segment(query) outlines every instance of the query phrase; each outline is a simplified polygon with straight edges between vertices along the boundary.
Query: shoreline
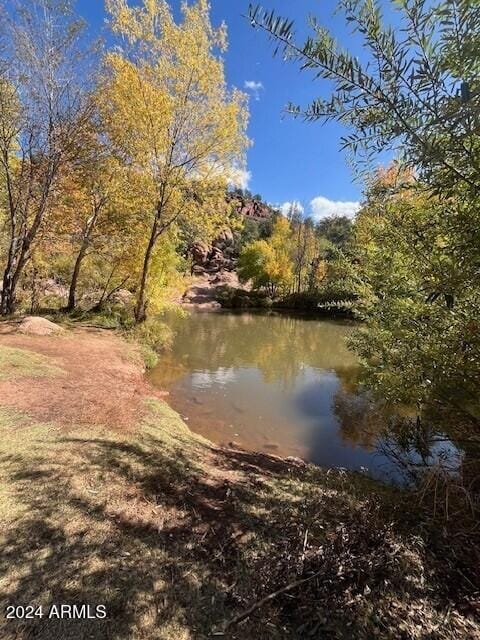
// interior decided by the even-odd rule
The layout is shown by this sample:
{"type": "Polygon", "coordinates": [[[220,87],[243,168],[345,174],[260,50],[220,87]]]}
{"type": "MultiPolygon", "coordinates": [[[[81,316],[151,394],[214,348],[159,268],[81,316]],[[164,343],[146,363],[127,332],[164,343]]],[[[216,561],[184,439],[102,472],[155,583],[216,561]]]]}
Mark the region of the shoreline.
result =
{"type": "MultiPolygon", "coordinates": [[[[384,486],[359,474],[323,469],[272,455],[219,447],[192,432],[176,412],[145,382],[139,350],[116,333],[77,327],[49,337],[0,332],[0,418],[1,438],[0,495],[3,605],[33,602],[48,608],[52,603],[100,602],[106,606],[107,620],[79,620],[67,627],[61,620],[34,620],[27,629],[41,640],[58,640],[113,636],[120,639],[205,640],[215,634],[234,640],[302,638],[313,629],[337,638],[398,637],[398,629],[413,633],[418,626],[440,638],[471,638],[480,628],[465,605],[469,586],[457,570],[474,579],[461,560],[467,552],[461,544],[454,549],[430,534],[428,515],[400,490],[384,486]],[[239,624],[236,619],[269,596],[239,624]],[[455,594],[442,592],[447,581],[455,585],[455,594]]],[[[5,640],[23,638],[24,622],[2,620],[0,633],[5,640]]]]}

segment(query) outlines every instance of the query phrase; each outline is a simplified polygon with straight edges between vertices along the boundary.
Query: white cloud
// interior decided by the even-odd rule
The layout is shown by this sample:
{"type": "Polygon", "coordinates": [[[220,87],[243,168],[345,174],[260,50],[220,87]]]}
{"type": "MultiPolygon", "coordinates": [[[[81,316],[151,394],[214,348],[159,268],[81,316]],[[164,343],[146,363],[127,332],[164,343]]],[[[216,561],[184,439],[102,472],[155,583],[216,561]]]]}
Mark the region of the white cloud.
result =
{"type": "Polygon", "coordinates": [[[245,168],[233,167],[230,171],[230,177],[228,181],[229,186],[235,188],[248,189],[252,176],[251,172],[245,168]]]}
{"type": "Polygon", "coordinates": [[[249,91],[254,95],[255,100],[260,100],[260,92],[265,89],[264,88],[263,83],[260,81],[248,80],[244,82],[244,88],[249,91]]]}
{"type": "Polygon", "coordinates": [[[257,91],[264,88],[262,82],[258,81],[259,82],[251,80],[253,81],[245,81],[245,88],[248,90],[257,91]]]}
{"type": "Polygon", "coordinates": [[[291,202],[285,202],[281,205],[280,205],[279,209],[282,215],[286,217],[290,212],[291,214],[293,207],[298,212],[303,215],[304,211],[304,208],[299,201],[293,201],[291,202]]]}
{"type": "Polygon", "coordinates": [[[315,221],[319,221],[324,218],[331,216],[345,216],[352,218],[357,214],[360,208],[360,202],[344,201],[333,201],[322,196],[318,196],[312,200],[310,204],[312,217],[315,221]]]}

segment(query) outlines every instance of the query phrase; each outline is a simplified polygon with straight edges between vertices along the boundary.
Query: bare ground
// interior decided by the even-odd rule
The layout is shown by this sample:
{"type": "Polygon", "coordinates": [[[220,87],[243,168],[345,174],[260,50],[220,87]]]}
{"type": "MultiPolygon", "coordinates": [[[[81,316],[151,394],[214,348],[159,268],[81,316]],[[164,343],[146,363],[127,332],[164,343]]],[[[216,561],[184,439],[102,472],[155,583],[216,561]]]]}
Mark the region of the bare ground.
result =
{"type": "Polygon", "coordinates": [[[6,380],[0,380],[0,396],[2,405],[25,411],[38,421],[55,423],[65,428],[87,425],[102,425],[119,430],[129,429],[138,424],[144,411],[144,397],[155,394],[144,379],[139,358],[133,347],[111,332],[98,329],[80,329],[55,337],[28,336],[17,333],[13,324],[2,324],[0,328],[0,344],[9,347],[24,349],[49,358],[50,362],[63,370],[63,374],[55,378],[37,378],[34,385],[28,378],[14,376],[6,380]]]}
{"type": "Polygon", "coordinates": [[[7,640],[153,639],[198,640],[219,636],[233,640],[322,639],[479,639],[479,559],[474,531],[461,530],[451,539],[442,525],[433,527],[408,494],[382,487],[361,476],[322,470],[272,457],[222,449],[191,433],[175,412],[157,398],[142,376],[142,368],[132,347],[111,333],[82,330],[47,338],[17,336],[5,325],[0,336],[0,355],[4,346],[7,378],[0,381],[0,588],[2,613],[7,605],[43,605],[43,617],[27,620],[0,620],[0,638],[7,640]],[[107,619],[58,620],[47,617],[52,604],[105,604],[107,619]],[[45,377],[38,376],[39,356],[44,359],[45,377]],[[34,364],[29,376],[28,353],[34,364]]]}

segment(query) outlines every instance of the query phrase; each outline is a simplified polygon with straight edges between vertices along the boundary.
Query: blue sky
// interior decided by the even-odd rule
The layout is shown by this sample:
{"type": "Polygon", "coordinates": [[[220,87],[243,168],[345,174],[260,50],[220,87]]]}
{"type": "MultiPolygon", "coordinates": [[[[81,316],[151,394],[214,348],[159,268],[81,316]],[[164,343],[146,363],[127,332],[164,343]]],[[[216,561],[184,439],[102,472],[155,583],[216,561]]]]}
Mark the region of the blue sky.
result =
{"type": "MultiPolygon", "coordinates": [[[[266,34],[252,28],[242,14],[248,14],[249,0],[211,0],[213,23],[227,22],[229,36],[229,51],[224,55],[228,82],[250,93],[250,118],[249,135],[254,144],[248,152],[249,188],[252,192],[261,194],[265,200],[278,205],[299,200],[307,216],[313,212],[317,218],[333,212],[351,214],[361,196],[361,185],[353,182],[352,173],[345,156],[339,149],[342,128],[336,124],[309,124],[284,115],[283,110],[288,101],[305,104],[318,95],[327,95],[328,87],[321,81],[314,81],[307,72],[302,73],[291,63],[284,63],[280,57],[273,58],[273,47],[266,34]]],[[[307,18],[312,14],[329,27],[341,43],[350,43],[351,37],[341,16],[334,16],[335,0],[264,0],[263,6],[296,20],[296,31],[302,36],[308,32],[307,18]]],[[[105,17],[102,0],[77,0],[77,9],[89,22],[93,37],[102,31],[105,17]]],[[[179,0],[172,0],[171,4],[178,9],[179,0]]]]}

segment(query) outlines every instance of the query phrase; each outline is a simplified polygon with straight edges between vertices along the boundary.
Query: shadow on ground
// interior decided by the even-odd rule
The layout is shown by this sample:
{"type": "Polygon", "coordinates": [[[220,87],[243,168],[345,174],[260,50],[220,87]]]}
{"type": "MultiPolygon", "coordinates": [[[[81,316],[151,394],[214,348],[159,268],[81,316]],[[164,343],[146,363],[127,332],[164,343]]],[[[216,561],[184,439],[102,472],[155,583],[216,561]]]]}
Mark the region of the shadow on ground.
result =
{"type": "Polygon", "coordinates": [[[399,525],[390,490],[383,491],[366,479],[290,465],[270,457],[216,449],[179,429],[162,438],[152,425],[130,441],[110,434],[71,436],[43,431],[32,440],[29,451],[6,451],[0,462],[15,503],[15,520],[6,519],[0,566],[3,605],[44,604],[44,617],[26,621],[2,621],[1,638],[56,640],[88,638],[201,640],[212,636],[246,640],[289,638],[473,638],[478,631],[473,620],[475,612],[463,586],[447,571],[454,570],[433,544],[414,514],[410,522],[399,525]],[[54,620],[47,617],[50,604],[105,604],[108,617],[104,620],[54,620]],[[301,584],[269,600],[242,623],[226,628],[226,624],[269,593],[303,580],[301,584]],[[403,533],[408,523],[414,533],[403,533]]]}

